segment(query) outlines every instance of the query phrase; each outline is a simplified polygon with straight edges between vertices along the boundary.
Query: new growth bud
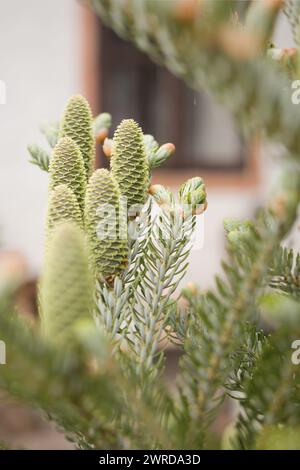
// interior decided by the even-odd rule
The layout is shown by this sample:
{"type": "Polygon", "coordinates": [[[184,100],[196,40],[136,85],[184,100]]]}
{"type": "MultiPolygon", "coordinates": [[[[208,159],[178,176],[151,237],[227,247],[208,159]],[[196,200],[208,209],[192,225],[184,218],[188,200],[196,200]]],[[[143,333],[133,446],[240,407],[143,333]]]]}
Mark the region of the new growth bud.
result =
{"type": "Polygon", "coordinates": [[[150,164],[151,168],[155,168],[161,166],[169,157],[175,153],[175,148],[174,144],[170,143],[166,143],[161,146],[152,157],[150,164]]]}
{"type": "Polygon", "coordinates": [[[111,139],[105,138],[103,145],[103,151],[105,155],[107,158],[111,158],[112,154],[113,140],[111,139]]]}
{"type": "Polygon", "coordinates": [[[157,184],[156,185],[152,185],[149,189],[149,193],[155,200],[158,205],[163,208],[169,208],[173,206],[174,202],[174,197],[171,191],[163,186],[164,185],[157,184]]]}
{"type": "Polygon", "coordinates": [[[203,181],[201,177],[194,177],[185,182],[180,188],[178,194],[180,203],[184,205],[184,206],[188,206],[191,211],[192,215],[198,215],[202,213],[206,210],[207,206],[206,193],[206,189],[203,181]]]}
{"type": "Polygon", "coordinates": [[[103,144],[104,141],[108,136],[111,125],[112,119],[110,114],[108,113],[101,113],[95,118],[94,123],[94,131],[96,138],[96,142],[99,144],[103,144]]]}
{"type": "Polygon", "coordinates": [[[104,128],[97,132],[96,137],[96,143],[99,144],[103,144],[104,140],[108,137],[108,129],[106,129],[104,128]]]}

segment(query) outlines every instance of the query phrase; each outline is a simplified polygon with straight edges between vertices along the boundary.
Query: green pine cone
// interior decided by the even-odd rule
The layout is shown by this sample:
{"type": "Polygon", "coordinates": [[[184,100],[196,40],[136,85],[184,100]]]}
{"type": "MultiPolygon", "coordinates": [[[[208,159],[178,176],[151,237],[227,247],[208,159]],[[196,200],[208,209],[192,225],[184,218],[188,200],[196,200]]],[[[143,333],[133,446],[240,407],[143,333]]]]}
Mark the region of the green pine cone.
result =
{"type": "Polygon", "coordinates": [[[81,228],[83,228],[83,222],[82,213],[79,206],[77,199],[72,190],[66,185],[60,185],[56,187],[51,191],[48,203],[47,224],[46,222],[47,236],[48,236],[52,233],[54,228],[58,225],[65,222],[73,222],[81,228]]]}
{"type": "Polygon", "coordinates": [[[60,134],[61,137],[67,136],[73,139],[73,140],[78,146],[81,152],[83,158],[87,180],[94,170],[95,160],[95,142],[92,112],[86,99],[80,95],[74,95],[69,100],[65,108],[61,123],[60,134]]]}
{"type": "Polygon", "coordinates": [[[87,187],[85,203],[85,226],[89,242],[91,262],[97,277],[111,280],[114,276],[119,274],[125,269],[127,262],[128,251],[126,227],[126,215],[120,207],[120,191],[117,183],[109,171],[105,169],[100,169],[95,171],[90,179],[87,187]],[[123,221],[125,216],[125,231],[123,223],[120,227],[120,216],[123,221]],[[122,226],[125,233],[122,230],[122,226]]]}
{"type": "Polygon", "coordinates": [[[74,193],[81,209],[83,212],[86,183],[86,178],[83,160],[79,149],[75,142],[70,137],[64,137],[59,140],[53,151],[53,155],[50,163],[49,172],[50,177],[49,182],[49,188],[52,190],[59,185],[64,184],[68,186],[74,193]]]}
{"type": "Polygon", "coordinates": [[[45,337],[51,342],[65,346],[72,341],[77,321],[86,318],[90,318],[93,304],[93,288],[92,280],[89,269],[88,258],[84,240],[84,236],[80,228],[74,224],[68,222],[61,225],[56,228],[50,241],[43,275],[41,283],[41,311],[42,331],[45,337]]]}
{"type": "Polygon", "coordinates": [[[135,204],[144,204],[148,195],[147,193],[149,185],[149,164],[144,145],[143,133],[141,129],[135,121],[131,119],[127,119],[122,121],[116,130],[114,136],[111,163],[111,170],[114,177],[118,183],[123,196],[126,196],[127,200],[128,208],[135,204]]]}

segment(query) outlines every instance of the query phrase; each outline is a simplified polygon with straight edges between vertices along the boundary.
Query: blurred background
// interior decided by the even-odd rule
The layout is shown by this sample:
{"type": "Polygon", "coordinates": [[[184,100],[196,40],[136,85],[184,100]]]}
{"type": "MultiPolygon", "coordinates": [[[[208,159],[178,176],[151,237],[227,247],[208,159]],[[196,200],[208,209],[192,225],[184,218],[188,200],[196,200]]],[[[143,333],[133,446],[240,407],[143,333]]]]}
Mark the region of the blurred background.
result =
{"type": "MultiPolygon", "coordinates": [[[[35,281],[41,270],[43,255],[43,234],[47,195],[47,175],[28,163],[27,145],[32,142],[44,144],[39,128],[42,123],[59,119],[68,96],[79,92],[87,97],[95,114],[105,111],[113,115],[113,131],[122,118],[134,118],[140,123],[145,133],[153,134],[160,143],[173,142],[178,150],[166,167],[155,173],[154,180],[175,189],[186,178],[197,175],[204,176],[208,194],[208,209],[202,218],[200,230],[204,230],[204,242],[202,248],[196,247],[192,253],[190,266],[185,282],[195,281],[203,288],[211,285],[214,274],[220,271],[220,260],[224,254],[225,241],[222,222],[225,217],[250,218],[263,201],[276,171],[276,162],[269,158],[268,149],[262,149],[256,140],[245,142],[228,113],[220,107],[206,94],[194,92],[163,68],[156,66],[144,55],[103,26],[98,18],[81,2],[74,0],[25,0],[0,0],[0,80],[6,84],[6,102],[0,105],[0,284],[6,276],[21,276],[24,282],[19,301],[25,311],[30,311],[35,301],[35,281]]],[[[32,448],[56,448],[69,446],[54,431],[44,428],[37,416],[18,409],[16,416],[24,416],[20,420],[6,407],[0,409],[0,433],[10,433],[32,448]],[[26,419],[30,421],[34,431],[34,443],[27,430],[26,419]],[[21,432],[27,432],[26,439],[21,432]]],[[[284,15],[281,16],[273,40],[278,47],[294,47],[284,15]]],[[[98,149],[98,166],[108,164],[98,149]]]]}
{"type": "MultiPolygon", "coordinates": [[[[204,244],[201,250],[197,249],[197,256],[192,256],[188,279],[195,280],[205,287],[211,283],[214,274],[218,271],[224,248],[223,217],[249,217],[261,202],[271,178],[271,162],[261,157],[262,150],[253,142],[245,143],[235,127],[230,115],[205,94],[194,92],[163,68],[157,66],[130,44],[121,40],[111,31],[101,25],[100,20],[81,3],[75,0],[54,0],[41,2],[37,0],[0,0],[0,79],[6,83],[6,103],[0,105],[0,159],[0,241],[2,250],[16,251],[24,257],[31,276],[39,275],[43,254],[43,231],[47,194],[47,175],[28,163],[27,145],[32,142],[44,143],[38,127],[45,122],[58,119],[69,96],[74,93],[83,93],[89,100],[95,114],[105,110],[113,115],[113,130],[122,118],[131,117],[139,121],[145,133],[154,134],[160,143],[173,142],[178,149],[167,166],[155,173],[155,180],[174,188],[186,178],[199,174],[205,178],[208,192],[209,207],[204,217],[204,244]],[[205,265],[204,271],[198,265],[205,265]]],[[[283,15],[275,35],[275,44],[282,48],[294,46],[283,15]]],[[[99,154],[98,165],[105,165],[104,159],[99,154]]]]}

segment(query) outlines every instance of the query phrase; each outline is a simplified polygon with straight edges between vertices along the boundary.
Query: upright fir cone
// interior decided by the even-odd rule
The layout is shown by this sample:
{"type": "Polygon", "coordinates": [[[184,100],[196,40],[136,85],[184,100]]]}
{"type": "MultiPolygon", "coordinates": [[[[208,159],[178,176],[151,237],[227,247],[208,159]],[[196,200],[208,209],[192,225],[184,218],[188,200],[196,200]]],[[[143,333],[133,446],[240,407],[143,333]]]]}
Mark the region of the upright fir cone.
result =
{"type": "Polygon", "coordinates": [[[81,152],[83,158],[87,180],[94,170],[95,160],[95,142],[93,120],[91,109],[86,99],[80,95],[74,95],[69,100],[65,108],[61,123],[60,133],[61,137],[67,136],[73,139],[73,140],[78,146],[81,152]]]}
{"type": "Polygon", "coordinates": [[[93,304],[93,289],[92,278],[90,274],[88,259],[84,240],[84,236],[80,228],[74,224],[69,222],[60,225],[56,228],[50,241],[41,283],[41,318],[43,335],[52,342],[66,347],[71,344],[77,321],[86,318],[90,318],[93,304]]]}
{"type": "Polygon", "coordinates": [[[74,193],[77,199],[79,206],[83,212],[86,184],[86,178],[83,160],[80,150],[74,141],[69,137],[63,137],[58,142],[53,151],[53,155],[50,163],[49,172],[49,186],[50,192],[59,185],[63,184],[68,186],[74,193]]]}
{"type": "Polygon", "coordinates": [[[145,150],[143,139],[143,134],[141,129],[135,121],[131,119],[127,119],[122,121],[116,130],[114,135],[111,162],[111,171],[120,188],[121,194],[127,198],[127,203],[129,208],[134,205],[139,205],[144,204],[147,198],[147,193],[149,185],[149,165],[145,150]]]}
{"type": "Polygon", "coordinates": [[[51,192],[49,197],[46,227],[47,235],[48,239],[50,235],[57,226],[65,222],[73,222],[81,228],[83,228],[83,219],[81,210],[75,195],[71,189],[66,185],[62,184],[57,186],[51,192]]]}
{"type": "Polygon", "coordinates": [[[91,262],[94,267],[95,274],[99,278],[103,278],[110,281],[124,270],[127,264],[128,250],[126,227],[126,215],[123,211],[120,205],[120,190],[117,183],[109,171],[105,169],[100,169],[95,171],[89,181],[86,192],[85,205],[85,227],[89,242],[90,254],[91,262]]]}

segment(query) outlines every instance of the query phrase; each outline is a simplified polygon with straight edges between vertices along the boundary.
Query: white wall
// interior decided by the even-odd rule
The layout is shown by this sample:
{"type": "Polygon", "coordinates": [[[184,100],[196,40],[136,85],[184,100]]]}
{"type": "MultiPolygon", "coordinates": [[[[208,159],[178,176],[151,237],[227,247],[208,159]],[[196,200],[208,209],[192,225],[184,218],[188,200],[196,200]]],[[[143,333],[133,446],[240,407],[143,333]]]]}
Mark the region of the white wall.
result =
{"type": "MultiPolygon", "coordinates": [[[[37,273],[40,269],[42,258],[43,221],[46,208],[47,188],[47,175],[28,163],[27,143],[37,141],[42,142],[38,127],[43,121],[55,120],[60,114],[67,97],[76,92],[80,92],[79,8],[75,0],[0,0],[0,80],[5,80],[7,88],[7,104],[0,106],[0,238],[4,248],[20,250],[28,260],[32,273],[37,273]]],[[[224,242],[223,221],[225,217],[244,217],[251,216],[265,191],[261,188],[249,190],[221,189],[211,190],[208,196],[209,208],[205,215],[204,247],[192,253],[190,269],[186,280],[197,280],[201,286],[207,286],[211,281],[213,276],[220,268],[220,260],[224,252],[224,242]]],[[[285,25],[279,28],[278,46],[291,45],[291,38],[287,36],[285,25]]],[[[270,167],[264,180],[269,181],[270,167]]]]}
{"type": "Polygon", "coordinates": [[[38,141],[43,142],[39,129],[40,124],[49,120],[56,120],[61,113],[63,104],[71,93],[80,91],[79,82],[78,25],[78,7],[74,0],[0,0],[0,79],[6,81],[7,103],[0,106],[0,239],[5,248],[18,250],[25,254],[28,259],[33,272],[37,271],[41,265],[43,224],[47,192],[47,176],[28,162],[28,153],[26,149],[28,143],[38,141]]]}
{"type": "MultiPolygon", "coordinates": [[[[223,226],[223,221],[225,217],[243,219],[252,217],[256,208],[266,199],[267,194],[275,179],[277,174],[278,166],[271,158],[272,148],[261,149],[261,159],[260,164],[261,182],[257,188],[247,189],[218,189],[210,190],[208,194],[208,208],[204,218],[204,242],[201,249],[195,249],[191,252],[189,269],[186,277],[185,282],[196,280],[200,286],[205,288],[211,284],[215,274],[222,272],[220,261],[225,254],[225,240],[223,226]]],[[[286,17],[281,14],[274,35],[274,42],[277,47],[294,47],[294,43],[286,17]]],[[[294,243],[297,237],[292,237],[294,243]]]]}

